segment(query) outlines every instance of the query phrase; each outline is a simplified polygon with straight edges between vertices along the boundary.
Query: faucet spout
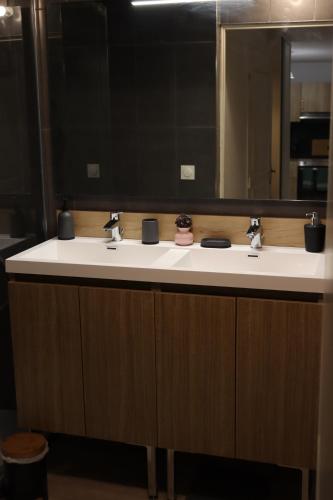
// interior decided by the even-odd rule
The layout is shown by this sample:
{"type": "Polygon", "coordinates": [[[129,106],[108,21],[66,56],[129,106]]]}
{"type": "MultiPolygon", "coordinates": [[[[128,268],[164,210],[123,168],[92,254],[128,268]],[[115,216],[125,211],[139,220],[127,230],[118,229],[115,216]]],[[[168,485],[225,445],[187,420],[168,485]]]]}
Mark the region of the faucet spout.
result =
{"type": "Polygon", "coordinates": [[[123,229],[120,225],[120,216],[122,212],[117,212],[113,213],[110,213],[110,220],[103,226],[104,230],[111,233],[111,237],[110,241],[115,241],[117,242],[122,240],[123,238],[123,234],[124,230],[123,229]]]}
{"type": "Polygon", "coordinates": [[[263,237],[262,230],[261,221],[260,217],[251,217],[250,220],[250,226],[246,233],[247,237],[249,238],[251,243],[250,244],[251,248],[255,248],[254,249],[263,247],[262,246],[262,241],[263,237]]]}

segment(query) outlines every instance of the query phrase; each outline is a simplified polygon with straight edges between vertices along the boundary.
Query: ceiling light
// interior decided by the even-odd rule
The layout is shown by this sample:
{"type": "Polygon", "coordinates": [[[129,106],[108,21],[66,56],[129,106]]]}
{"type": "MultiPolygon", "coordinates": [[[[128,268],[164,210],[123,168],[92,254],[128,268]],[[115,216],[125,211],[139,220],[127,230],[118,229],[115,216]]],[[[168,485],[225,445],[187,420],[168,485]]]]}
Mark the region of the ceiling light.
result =
{"type": "Polygon", "coordinates": [[[294,72],[290,72],[290,79],[295,79],[295,77],[293,73],[294,72]]]}
{"type": "Polygon", "coordinates": [[[9,7],[6,7],[2,5],[0,5],[0,18],[7,17],[11,17],[14,13],[14,12],[13,8],[9,7]]]}
{"type": "Polygon", "coordinates": [[[136,7],[149,6],[155,6],[174,5],[198,3],[203,3],[216,2],[216,0],[132,0],[131,4],[136,7]]]}

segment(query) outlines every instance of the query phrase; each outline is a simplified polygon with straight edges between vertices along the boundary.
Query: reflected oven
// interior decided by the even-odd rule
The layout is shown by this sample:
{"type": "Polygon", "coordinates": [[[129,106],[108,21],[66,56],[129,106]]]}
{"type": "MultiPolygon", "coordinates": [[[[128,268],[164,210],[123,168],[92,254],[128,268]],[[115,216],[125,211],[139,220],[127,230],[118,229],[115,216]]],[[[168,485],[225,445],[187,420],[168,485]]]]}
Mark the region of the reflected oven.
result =
{"type": "Polygon", "coordinates": [[[327,200],[328,176],[328,159],[308,159],[306,160],[300,160],[298,163],[297,188],[297,199],[304,200],[327,200]]]}

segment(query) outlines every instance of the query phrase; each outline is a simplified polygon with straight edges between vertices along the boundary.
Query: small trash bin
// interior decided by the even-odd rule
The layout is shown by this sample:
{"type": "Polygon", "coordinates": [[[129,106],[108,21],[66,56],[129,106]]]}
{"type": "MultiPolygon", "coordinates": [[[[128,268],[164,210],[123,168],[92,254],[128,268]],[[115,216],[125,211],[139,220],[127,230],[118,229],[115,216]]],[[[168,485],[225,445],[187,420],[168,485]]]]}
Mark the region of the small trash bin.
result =
{"type": "Polygon", "coordinates": [[[39,499],[48,500],[47,474],[46,457],[48,450],[48,445],[47,441],[42,435],[35,433],[18,433],[10,436],[1,444],[1,455],[3,459],[5,468],[5,491],[7,500],[35,500],[39,499]]]}

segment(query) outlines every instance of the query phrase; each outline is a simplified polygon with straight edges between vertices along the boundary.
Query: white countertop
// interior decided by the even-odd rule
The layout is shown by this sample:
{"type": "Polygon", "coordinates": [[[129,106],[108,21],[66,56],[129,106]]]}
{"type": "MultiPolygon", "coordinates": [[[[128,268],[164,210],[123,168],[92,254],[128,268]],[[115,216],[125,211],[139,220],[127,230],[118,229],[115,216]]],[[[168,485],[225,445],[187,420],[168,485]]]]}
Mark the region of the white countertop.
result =
{"type": "Polygon", "coordinates": [[[242,288],[318,293],[324,293],[327,289],[327,281],[325,277],[325,254],[313,254],[299,248],[265,246],[259,250],[252,250],[249,245],[234,245],[227,249],[212,249],[202,248],[198,243],[188,247],[181,247],[172,242],[161,242],[156,245],[144,245],[138,240],[125,240],[115,243],[103,238],[77,238],[73,240],[63,241],[54,238],[5,260],[7,273],[87,278],[93,278],[134,281],[242,288]]]}

